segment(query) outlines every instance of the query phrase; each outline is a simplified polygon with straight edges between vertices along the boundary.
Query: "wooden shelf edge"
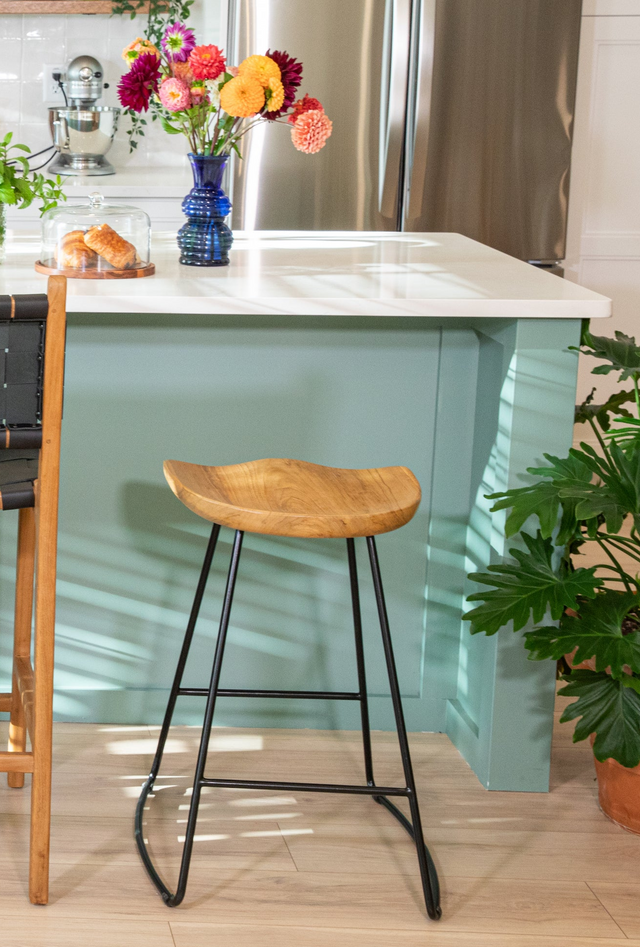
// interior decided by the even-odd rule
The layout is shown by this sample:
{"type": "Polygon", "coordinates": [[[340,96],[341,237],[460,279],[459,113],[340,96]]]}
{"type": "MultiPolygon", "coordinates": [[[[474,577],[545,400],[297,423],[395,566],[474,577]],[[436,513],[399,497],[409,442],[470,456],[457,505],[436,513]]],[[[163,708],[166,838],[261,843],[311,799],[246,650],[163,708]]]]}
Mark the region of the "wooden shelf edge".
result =
{"type": "MultiPolygon", "coordinates": [[[[0,0],[0,14],[111,14],[113,6],[112,0],[0,0]]],[[[138,12],[142,13],[148,11],[148,2],[138,12]]]]}

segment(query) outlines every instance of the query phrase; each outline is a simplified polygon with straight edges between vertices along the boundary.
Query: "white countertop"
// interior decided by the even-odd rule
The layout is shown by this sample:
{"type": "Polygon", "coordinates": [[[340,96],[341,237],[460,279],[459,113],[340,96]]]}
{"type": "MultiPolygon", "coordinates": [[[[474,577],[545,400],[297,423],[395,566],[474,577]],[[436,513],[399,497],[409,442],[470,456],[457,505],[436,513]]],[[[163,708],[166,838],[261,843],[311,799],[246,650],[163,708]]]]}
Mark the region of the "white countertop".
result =
{"type": "MultiPolygon", "coordinates": [[[[138,313],[349,316],[395,316],[505,318],[602,318],[610,315],[611,303],[607,298],[457,234],[429,234],[293,232],[236,233],[229,267],[203,268],[180,266],[174,233],[155,233],[151,257],[157,268],[155,277],[121,280],[69,280],[68,311],[90,313],[138,313]]],[[[0,293],[31,293],[44,291],[47,277],[34,273],[33,264],[39,253],[39,236],[19,233],[9,236],[6,262],[0,268],[0,293]]]]}
{"type": "Polygon", "coordinates": [[[163,167],[117,169],[115,174],[99,176],[66,175],[63,179],[64,190],[69,201],[84,200],[90,194],[98,190],[107,198],[132,198],[133,204],[138,197],[161,197],[175,199],[181,201],[193,185],[193,177],[190,167],[185,165],[171,168],[163,167]]]}

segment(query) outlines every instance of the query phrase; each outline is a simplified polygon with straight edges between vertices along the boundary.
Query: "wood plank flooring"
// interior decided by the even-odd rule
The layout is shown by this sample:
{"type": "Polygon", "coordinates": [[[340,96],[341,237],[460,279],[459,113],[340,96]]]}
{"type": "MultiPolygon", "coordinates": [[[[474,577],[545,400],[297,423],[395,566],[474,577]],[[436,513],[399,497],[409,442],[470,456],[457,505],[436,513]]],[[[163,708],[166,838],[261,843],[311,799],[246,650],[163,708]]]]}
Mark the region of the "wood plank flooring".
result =
{"type": "MultiPolygon", "coordinates": [[[[427,837],[442,879],[444,919],[436,924],[425,917],[415,855],[408,837],[383,809],[365,798],[223,790],[204,791],[188,894],[181,908],[166,909],[142,870],[132,837],[132,815],[141,782],[148,770],[157,735],[157,728],[58,724],[55,728],[51,890],[51,905],[37,908],[27,902],[29,789],[13,790],[0,782],[0,938],[2,947],[207,947],[423,947],[640,947],[640,838],[613,826],[598,810],[591,749],[571,743],[570,727],[556,727],[551,794],[487,793],[444,735],[414,734],[411,739],[427,837]]],[[[208,771],[219,775],[345,782],[362,779],[359,734],[311,731],[215,730],[212,737],[208,771]]],[[[151,849],[170,884],[175,882],[186,821],[198,730],[177,727],[172,734],[159,789],[150,800],[146,827],[151,849]]],[[[375,756],[379,781],[401,782],[400,760],[393,734],[375,733],[375,756]]],[[[0,741],[5,742],[7,725],[0,722],[0,741]]]]}

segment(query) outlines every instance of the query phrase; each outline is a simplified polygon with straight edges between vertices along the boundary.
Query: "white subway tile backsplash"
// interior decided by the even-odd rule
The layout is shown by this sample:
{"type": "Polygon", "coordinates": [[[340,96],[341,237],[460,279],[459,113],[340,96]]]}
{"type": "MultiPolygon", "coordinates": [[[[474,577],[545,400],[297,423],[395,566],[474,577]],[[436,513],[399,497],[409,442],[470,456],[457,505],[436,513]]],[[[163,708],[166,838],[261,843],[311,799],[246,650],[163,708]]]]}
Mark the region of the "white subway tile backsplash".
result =
{"type": "Polygon", "coordinates": [[[20,15],[4,15],[0,17],[0,39],[14,39],[21,40],[23,35],[23,17],[20,15]]]}
{"type": "Polygon", "coordinates": [[[23,15],[23,31],[22,35],[25,40],[35,40],[51,44],[53,48],[57,43],[59,47],[64,46],[66,26],[66,18],[62,16],[48,15],[23,15]]]}
{"type": "MultiPolygon", "coordinates": [[[[34,123],[25,123],[20,124],[19,129],[16,130],[16,139],[30,147],[33,155],[44,148],[48,148],[52,143],[51,133],[48,124],[44,122],[34,123]]],[[[34,167],[46,160],[49,155],[45,153],[41,159],[32,162],[34,167]]]]}
{"type": "Polygon", "coordinates": [[[82,55],[90,55],[96,58],[104,65],[104,60],[109,57],[109,50],[108,33],[105,28],[101,30],[96,30],[89,38],[85,35],[73,36],[67,35],[66,44],[66,52],[65,61],[70,61],[77,56],[82,55]]]}
{"type": "MultiPolygon", "coordinates": [[[[65,63],[77,55],[84,53],[95,56],[103,65],[109,88],[105,90],[100,104],[118,107],[117,84],[126,66],[121,57],[122,49],[144,32],[143,18],[115,17],[96,15],[1,15],[0,20],[0,130],[13,130],[17,141],[27,143],[34,152],[51,144],[47,107],[43,101],[42,78],[44,64],[65,63]]],[[[149,123],[147,133],[133,154],[129,154],[126,130],[129,121],[123,115],[116,139],[109,153],[109,159],[116,168],[170,167],[181,168],[187,165],[188,143],[181,137],[167,136],[158,124],[149,123]]],[[[219,42],[216,26],[220,18],[219,10],[226,0],[195,0],[189,23],[201,43],[219,42]],[[208,28],[205,36],[203,25],[206,21],[208,28]]]]}
{"type": "Polygon", "coordinates": [[[22,39],[0,37],[0,82],[15,81],[19,81],[22,76],[22,39]]]}
{"type": "Polygon", "coordinates": [[[20,96],[20,121],[23,123],[39,123],[47,120],[47,107],[43,102],[43,89],[42,80],[40,77],[40,81],[23,81],[20,85],[21,89],[20,96]]]}
{"type": "Polygon", "coordinates": [[[3,135],[10,130],[14,130],[20,119],[20,83],[13,81],[0,82],[0,129],[3,135]]]}

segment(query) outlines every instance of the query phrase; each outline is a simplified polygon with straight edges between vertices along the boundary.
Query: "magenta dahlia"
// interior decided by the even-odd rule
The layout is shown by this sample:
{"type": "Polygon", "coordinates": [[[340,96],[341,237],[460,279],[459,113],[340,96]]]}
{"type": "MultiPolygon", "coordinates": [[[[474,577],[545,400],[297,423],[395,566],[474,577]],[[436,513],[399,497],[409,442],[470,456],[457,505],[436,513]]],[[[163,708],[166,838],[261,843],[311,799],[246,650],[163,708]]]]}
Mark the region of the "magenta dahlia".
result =
{"type": "Polygon", "coordinates": [[[296,93],[302,81],[302,63],[301,63],[284,51],[269,51],[265,54],[274,61],[279,66],[281,73],[281,79],[284,89],[284,100],[280,109],[273,112],[268,112],[264,115],[267,119],[274,120],[288,110],[293,103],[296,97],[296,93]]]}
{"type": "Polygon", "coordinates": [[[167,27],[161,42],[162,47],[167,57],[170,62],[185,62],[189,57],[191,50],[195,47],[196,43],[195,36],[192,30],[188,28],[179,22],[175,22],[167,27]]]}
{"type": "Polygon", "coordinates": [[[144,53],[133,62],[129,71],[122,76],[117,88],[119,98],[122,105],[136,112],[147,111],[151,95],[157,92],[160,78],[159,60],[154,53],[144,53]]]}

